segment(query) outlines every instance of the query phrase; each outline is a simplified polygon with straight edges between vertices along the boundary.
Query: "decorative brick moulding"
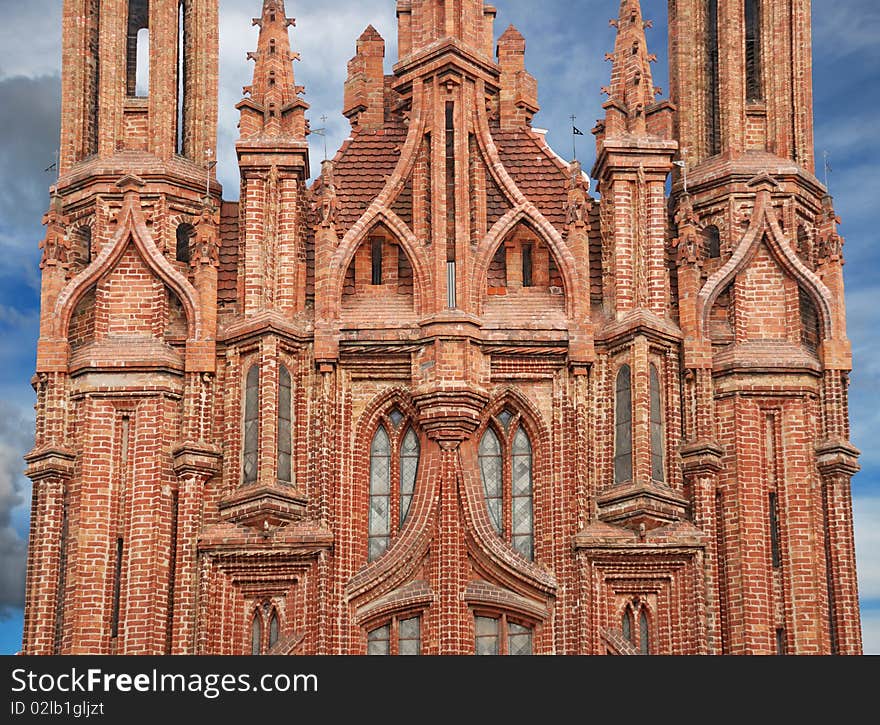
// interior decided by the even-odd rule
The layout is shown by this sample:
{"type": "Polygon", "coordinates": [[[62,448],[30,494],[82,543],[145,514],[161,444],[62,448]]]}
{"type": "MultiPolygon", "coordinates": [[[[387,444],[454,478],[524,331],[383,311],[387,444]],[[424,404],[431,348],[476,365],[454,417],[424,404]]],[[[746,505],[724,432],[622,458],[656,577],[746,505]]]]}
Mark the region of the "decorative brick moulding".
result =
{"type": "Polygon", "coordinates": [[[496,9],[478,0],[398,0],[398,63],[384,76],[385,42],[371,25],[356,41],[343,93],[351,136],[310,185],[307,105],[295,80],[288,0],[263,1],[251,83],[240,103],[240,200],[224,202],[217,178],[218,1],[64,0],[61,171],[45,220],[35,448],[27,457],[33,492],[24,641],[25,653],[322,654],[853,654],[861,651],[850,489],[859,454],[850,444],[846,394],[852,357],[844,320],[843,248],[832,200],[814,175],[809,1],[801,0],[679,0],[669,5],[670,99],[659,99],[639,0],[620,1],[603,117],[595,126],[597,160],[589,173],[555,153],[531,120],[539,109],[537,82],[526,70],[526,39],[511,25],[495,40],[496,9]]]}

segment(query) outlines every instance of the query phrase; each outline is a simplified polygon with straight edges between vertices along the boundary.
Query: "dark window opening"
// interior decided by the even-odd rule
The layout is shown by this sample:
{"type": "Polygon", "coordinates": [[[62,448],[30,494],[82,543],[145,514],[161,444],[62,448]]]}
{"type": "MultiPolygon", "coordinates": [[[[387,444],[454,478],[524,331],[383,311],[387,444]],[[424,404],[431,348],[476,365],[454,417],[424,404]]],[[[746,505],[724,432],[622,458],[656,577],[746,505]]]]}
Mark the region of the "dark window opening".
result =
{"type": "Polygon", "coordinates": [[[704,252],[707,258],[712,259],[720,258],[721,254],[721,241],[719,228],[711,224],[703,230],[704,252]]]}
{"type": "Polygon", "coordinates": [[[177,121],[176,150],[179,155],[186,155],[186,150],[187,100],[186,96],[189,79],[189,59],[187,49],[189,41],[189,11],[186,0],[181,0],[179,4],[178,15],[177,76],[177,121]]]}
{"type": "Polygon", "coordinates": [[[707,149],[710,156],[720,153],[721,146],[719,70],[718,17],[718,0],[707,0],[706,7],[706,81],[707,149]]]}
{"type": "Polygon", "coordinates": [[[777,628],[775,632],[776,638],[776,645],[777,655],[786,655],[787,653],[785,630],[784,628],[777,628]]]}
{"type": "Polygon", "coordinates": [[[190,243],[194,233],[194,229],[190,224],[184,223],[177,226],[176,237],[176,259],[178,262],[189,263],[191,260],[191,254],[190,243]]]}
{"type": "Polygon", "coordinates": [[[276,43],[274,39],[271,39],[269,45],[269,51],[272,55],[276,54],[276,43]]]}
{"type": "Polygon", "coordinates": [[[634,644],[634,638],[633,615],[631,607],[627,606],[624,611],[622,618],[622,630],[624,639],[634,644]]]}
{"type": "Polygon", "coordinates": [[[383,267],[383,246],[384,240],[381,238],[372,238],[371,243],[371,285],[381,285],[383,281],[383,277],[382,273],[383,267]]]}
{"type": "Polygon", "coordinates": [[[533,246],[530,244],[526,244],[522,246],[522,281],[523,287],[529,287],[533,286],[533,246]]]}
{"type": "Polygon", "coordinates": [[[772,568],[777,569],[781,567],[781,558],[779,537],[778,504],[777,495],[774,491],[769,494],[769,509],[771,549],[772,568]]]}
{"type": "Polygon", "coordinates": [[[121,596],[121,586],[123,555],[123,547],[124,541],[122,537],[116,539],[116,552],[113,584],[111,626],[111,638],[115,639],[119,636],[120,622],[121,596]]]}
{"type": "Polygon", "coordinates": [[[446,199],[447,217],[446,221],[447,237],[447,307],[453,309],[457,306],[456,283],[456,206],[455,137],[454,116],[455,106],[453,102],[447,102],[445,109],[445,121],[446,199]]]}
{"type": "Polygon", "coordinates": [[[756,102],[763,100],[763,90],[761,76],[762,72],[761,63],[761,7],[760,0],[745,0],[746,46],[746,85],[747,101],[756,102]]]}
{"type": "Polygon", "coordinates": [[[149,93],[150,59],[149,0],[129,0],[128,7],[126,61],[126,89],[128,97],[146,97],[149,93]]]}

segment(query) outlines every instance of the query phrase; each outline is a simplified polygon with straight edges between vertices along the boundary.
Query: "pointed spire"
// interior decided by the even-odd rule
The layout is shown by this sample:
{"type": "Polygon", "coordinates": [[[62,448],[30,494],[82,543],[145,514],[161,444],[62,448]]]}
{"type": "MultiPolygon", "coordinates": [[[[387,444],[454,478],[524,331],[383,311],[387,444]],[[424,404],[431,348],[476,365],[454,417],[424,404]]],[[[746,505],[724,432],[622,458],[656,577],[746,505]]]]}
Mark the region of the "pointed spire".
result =
{"type": "Polygon", "coordinates": [[[240,128],[242,138],[257,136],[270,136],[291,137],[302,140],[306,135],[305,110],[310,106],[298,96],[304,92],[304,87],[295,85],[293,61],[301,59],[299,54],[292,52],[287,28],[295,25],[295,20],[286,16],[283,0],[264,0],[261,18],[254,18],[253,25],[260,27],[257,51],[248,53],[248,59],[256,61],[252,84],[243,89],[246,97],[236,106],[242,113],[240,128]]]}
{"type": "Polygon", "coordinates": [[[501,76],[500,111],[502,128],[506,130],[517,129],[530,124],[532,118],[539,110],[537,81],[525,70],[525,59],[526,41],[521,32],[511,24],[500,37],[497,44],[497,53],[498,63],[501,68],[501,76]]]}
{"type": "Polygon", "coordinates": [[[649,108],[655,104],[655,95],[661,91],[653,85],[650,63],[656,61],[656,56],[648,53],[645,29],[652,26],[651,21],[644,22],[639,0],[621,0],[619,19],[611,19],[610,24],[618,29],[614,53],[606,55],[606,59],[613,61],[610,86],[601,89],[610,96],[603,106],[606,110],[605,133],[610,136],[628,132],[639,135],[647,134],[646,117],[649,108]]]}

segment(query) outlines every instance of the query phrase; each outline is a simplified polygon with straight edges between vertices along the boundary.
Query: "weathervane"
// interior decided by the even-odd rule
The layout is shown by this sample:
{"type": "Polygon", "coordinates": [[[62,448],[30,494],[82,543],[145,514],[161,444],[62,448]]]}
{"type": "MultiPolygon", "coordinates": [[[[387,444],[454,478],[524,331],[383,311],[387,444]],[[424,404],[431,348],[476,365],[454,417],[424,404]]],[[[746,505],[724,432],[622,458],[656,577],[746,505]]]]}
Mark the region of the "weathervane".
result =
{"type": "Polygon", "coordinates": [[[830,160],[831,154],[827,150],[823,151],[824,171],[824,180],[826,189],[830,194],[829,179],[829,174],[833,173],[833,169],[831,165],[830,160]]]}
{"type": "Polygon", "coordinates": [[[576,137],[585,135],[574,124],[577,117],[571,114],[570,119],[572,123],[572,132],[573,154],[573,160],[577,160],[576,143],[576,137]]]}
{"type": "Polygon", "coordinates": [[[324,125],[323,127],[316,129],[311,129],[310,132],[317,135],[321,136],[323,138],[323,142],[324,160],[326,161],[328,157],[327,144],[327,133],[326,122],[329,118],[325,114],[320,117],[320,119],[324,125]]]}

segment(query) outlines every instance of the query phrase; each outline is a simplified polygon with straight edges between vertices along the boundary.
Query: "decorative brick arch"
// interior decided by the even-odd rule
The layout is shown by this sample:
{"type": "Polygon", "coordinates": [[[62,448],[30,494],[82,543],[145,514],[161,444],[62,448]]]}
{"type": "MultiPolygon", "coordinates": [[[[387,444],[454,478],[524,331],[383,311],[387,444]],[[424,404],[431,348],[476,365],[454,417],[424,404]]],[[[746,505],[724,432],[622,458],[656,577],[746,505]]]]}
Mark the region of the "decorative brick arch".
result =
{"type": "MultiPolygon", "coordinates": [[[[468,549],[481,568],[496,581],[513,591],[544,600],[554,596],[557,587],[555,577],[538,563],[528,561],[515,552],[510,545],[501,540],[492,526],[485,504],[477,457],[478,445],[493,416],[509,405],[520,413],[521,421],[529,435],[532,447],[535,476],[540,482],[549,479],[549,452],[551,448],[550,432],[540,413],[522,393],[514,388],[508,387],[497,393],[489,404],[480,426],[468,442],[460,447],[458,459],[462,507],[465,520],[468,549]]],[[[542,513],[541,518],[550,517],[549,504],[542,513]]]]}
{"type": "Polygon", "coordinates": [[[473,308],[481,312],[483,304],[486,277],[493,257],[499,246],[519,224],[526,223],[550,248],[564,281],[566,313],[570,319],[579,320],[585,318],[585,309],[580,301],[583,297],[574,259],[561,236],[529,201],[511,209],[498,220],[479,244],[474,259],[471,282],[473,308]]]}
{"type": "MultiPolygon", "coordinates": [[[[493,227],[487,235],[478,245],[474,260],[474,267],[471,282],[473,308],[479,310],[482,306],[481,283],[485,280],[491,260],[498,246],[519,221],[528,221],[551,249],[564,280],[567,317],[577,322],[587,319],[590,313],[584,301],[589,299],[589,289],[584,292],[575,259],[558,230],[547,220],[536,206],[523,194],[505,168],[489,129],[487,112],[483,104],[476,103],[473,119],[478,146],[494,179],[513,206],[493,227]]],[[[478,96],[484,92],[480,81],[478,91],[478,96]]]]}
{"type": "Polygon", "coordinates": [[[431,288],[431,273],[415,235],[396,213],[384,206],[375,208],[371,207],[343,239],[330,261],[331,279],[331,287],[328,293],[333,299],[341,299],[346,272],[357,250],[368,238],[371,232],[379,225],[384,225],[391,233],[408,258],[413,269],[414,307],[417,313],[422,314],[431,288]]]}
{"type": "Polygon", "coordinates": [[[768,248],[786,273],[791,277],[809,294],[819,314],[822,338],[834,338],[835,328],[831,293],[816,275],[806,267],[788,243],[774,213],[769,193],[763,190],[758,192],[749,227],[726,264],[708,279],[698,296],[698,313],[703,335],[708,338],[708,326],[712,308],[723,290],[735,279],[737,275],[748,267],[758,250],[762,241],[766,238],[768,248]]]}
{"type": "Polygon", "coordinates": [[[134,195],[125,199],[120,215],[119,228],[111,241],[91,263],[64,288],[55,304],[56,337],[66,338],[73,312],[84,294],[112,271],[130,244],[133,244],[149,269],[168,287],[176,294],[181,301],[187,317],[187,337],[198,341],[202,335],[202,325],[197,292],[185,277],[178,272],[158,249],[139,210],[139,199],[134,195]]]}
{"type": "MultiPolygon", "coordinates": [[[[439,492],[439,456],[437,446],[429,446],[427,437],[420,436],[420,458],[414,494],[407,522],[399,535],[384,554],[374,561],[368,563],[349,580],[344,589],[346,601],[357,601],[357,606],[362,607],[364,603],[378,598],[408,581],[426,556],[431,540],[431,532],[436,511],[435,502],[439,492]]],[[[418,412],[408,391],[397,387],[382,392],[373,399],[365,410],[355,428],[354,439],[363,443],[372,441],[372,436],[380,422],[382,414],[397,404],[414,424],[414,429],[418,432],[418,412]]],[[[369,455],[369,442],[364,450],[357,450],[356,456],[369,455]]]]}

